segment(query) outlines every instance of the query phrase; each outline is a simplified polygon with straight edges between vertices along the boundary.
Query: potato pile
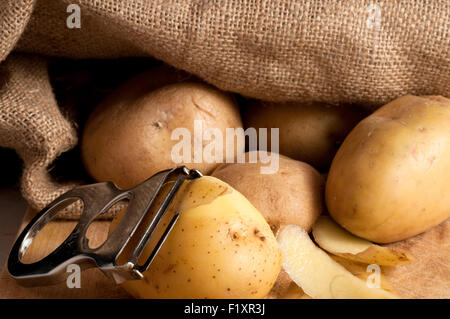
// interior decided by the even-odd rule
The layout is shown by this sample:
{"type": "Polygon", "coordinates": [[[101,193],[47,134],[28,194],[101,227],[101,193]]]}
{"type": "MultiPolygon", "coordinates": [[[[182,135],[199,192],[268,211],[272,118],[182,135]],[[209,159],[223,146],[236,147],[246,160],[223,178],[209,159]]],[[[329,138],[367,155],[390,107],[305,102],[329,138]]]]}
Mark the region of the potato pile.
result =
{"type": "MultiPolygon", "coordinates": [[[[395,267],[416,262],[415,256],[382,244],[400,241],[424,232],[445,221],[450,215],[449,179],[450,151],[450,99],[436,96],[407,96],[399,98],[370,114],[352,105],[330,105],[322,103],[273,103],[245,100],[219,90],[199,81],[184,81],[169,73],[157,80],[161,69],[147,72],[121,87],[94,110],[85,126],[81,146],[83,162],[93,178],[98,181],[112,181],[122,188],[133,187],[159,171],[178,166],[173,160],[173,131],[181,127],[193,134],[189,149],[193,151],[196,145],[213,147],[217,161],[193,161],[183,165],[198,169],[207,176],[187,183],[175,200],[172,208],[181,211],[181,217],[142,280],[125,282],[122,286],[136,298],[399,298],[384,274],[375,276],[380,267],[395,267]],[[216,130],[215,138],[227,136],[228,129],[268,129],[269,136],[266,144],[232,143],[233,157],[229,157],[230,142],[209,144],[195,136],[194,121],[202,121],[203,128],[216,130]],[[269,174],[262,173],[264,155],[276,155],[277,170],[269,174]],[[271,139],[271,128],[278,128],[279,140],[271,139]],[[277,148],[273,141],[278,142],[278,153],[269,153],[277,148]]],[[[127,213],[123,212],[114,219],[111,231],[127,213]]]]}

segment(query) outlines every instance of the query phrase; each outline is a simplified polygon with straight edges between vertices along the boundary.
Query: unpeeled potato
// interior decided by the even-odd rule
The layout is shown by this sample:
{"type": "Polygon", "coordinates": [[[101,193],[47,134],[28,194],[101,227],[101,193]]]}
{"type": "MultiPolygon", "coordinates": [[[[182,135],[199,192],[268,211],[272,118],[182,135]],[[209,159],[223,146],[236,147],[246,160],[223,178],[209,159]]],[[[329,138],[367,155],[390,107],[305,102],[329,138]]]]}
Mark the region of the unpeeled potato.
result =
{"type": "Polygon", "coordinates": [[[405,239],[421,233],[446,220],[450,215],[450,198],[448,194],[450,187],[450,99],[437,96],[420,97],[414,96],[406,96],[397,99],[382,107],[358,124],[345,140],[333,161],[326,184],[326,203],[330,214],[336,222],[355,235],[378,243],[389,243],[405,239]]]}
{"type": "MultiPolygon", "coordinates": [[[[127,281],[121,285],[133,296],[139,298],[183,298],[187,299],[222,298],[262,298],[269,293],[281,269],[281,254],[274,236],[269,226],[257,209],[242,195],[227,184],[213,177],[207,176],[187,182],[178,193],[170,210],[182,212],[180,217],[147,271],[144,272],[144,279],[127,281]]],[[[127,246],[124,256],[130,253],[140,236],[133,236],[131,245],[127,246]]],[[[111,232],[126,215],[122,212],[112,223],[111,232]]],[[[149,255],[152,247],[149,243],[140,259],[142,263],[149,255]]]]}
{"type": "Polygon", "coordinates": [[[223,164],[214,171],[212,175],[228,183],[244,195],[263,215],[275,233],[281,225],[290,224],[298,225],[309,232],[317,217],[321,214],[323,207],[323,182],[322,177],[311,165],[279,155],[279,170],[271,174],[262,174],[260,169],[266,165],[259,160],[255,163],[249,162],[253,152],[248,152],[245,163],[223,164]]]}
{"type": "Polygon", "coordinates": [[[254,101],[248,106],[243,108],[244,127],[268,128],[268,145],[267,150],[273,151],[271,141],[271,128],[279,128],[279,152],[283,155],[309,164],[322,171],[327,171],[338,148],[346,136],[357,123],[364,118],[365,112],[353,105],[333,105],[317,102],[295,102],[281,103],[254,101]]]}
{"type": "MultiPolygon", "coordinates": [[[[208,175],[226,156],[226,142],[221,146],[222,154],[214,154],[214,158],[197,160],[194,154],[196,147],[201,155],[206,143],[203,133],[208,129],[217,129],[225,136],[225,128],[243,128],[238,107],[232,96],[205,84],[194,82],[183,82],[168,85],[152,90],[155,85],[149,84],[136,89],[129,83],[120,88],[97,107],[90,116],[84,129],[81,144],[82,161],[90,175],[98,181],[113,181],[121,188],[133,187],[159,171],[182,165],[186,165],[208,175]],[[176,129],[186,129],[189,134],[187,144],[190,148],[187,161],[175,162],[173,152],[176,146],[183,142],[185,136],[172,136],[176,129]],[[202,128],[200,137],[194,133],[195,120],[200,121],[202,128]]],[[[236,141],[234,153],[243,152],[243,144],[240,150],[236,141]]],[[[174,79],[163,79],[164,84],[174,79]]]]}

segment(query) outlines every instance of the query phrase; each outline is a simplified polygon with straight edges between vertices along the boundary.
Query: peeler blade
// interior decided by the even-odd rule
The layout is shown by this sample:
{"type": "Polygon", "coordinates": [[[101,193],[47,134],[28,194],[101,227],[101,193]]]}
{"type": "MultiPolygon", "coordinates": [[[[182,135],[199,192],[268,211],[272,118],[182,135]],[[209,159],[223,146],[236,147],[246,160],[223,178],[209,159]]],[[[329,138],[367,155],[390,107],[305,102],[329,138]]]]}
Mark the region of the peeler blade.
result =
{"type": "Polygon", "coordinates": [[[63,281],[66,274],[65,267],[71,263],[77,263],[84,269],[92,267],[98,267],[109,277],[118,283],[128,280],[139,279],[143,278],[143,272],[148,269],[179,217],[179,212],[173,209],[168,209],[185,181],[198,178],[203,175],[197,170],[189,170],[186,166],[182,166],[157,173],[141,184],[131,189],[125,190],[120,190],[112,183],[99,183],[77,187],[60,196],[51,203],[39,213],[35,217],[25,228],[16,240],[8,259],[8,273],[21,284],[27,286],[48,285],[63,281]],[[77,224],[72,232],[64,242],[46,257],[36,262],[28,264],[23,263],[21,259],[39,231],[56,216],[59,211],[79,198],[83,203],[83,211],[77,224]],[[118,202],[128,198],[128,208],[119,224],[102,245],[94,249],[89,248],[86,236],[87,230],[96,217],[105,212],[118,202]],[[118,263],[118,259],[122,254],[127,245],[132,245],[131,253],[123,263],[118,263]],[[146,257],[140,265],[141,257],[146,257]],[[139,236],[137,240],[130,240],[139,236]]]}

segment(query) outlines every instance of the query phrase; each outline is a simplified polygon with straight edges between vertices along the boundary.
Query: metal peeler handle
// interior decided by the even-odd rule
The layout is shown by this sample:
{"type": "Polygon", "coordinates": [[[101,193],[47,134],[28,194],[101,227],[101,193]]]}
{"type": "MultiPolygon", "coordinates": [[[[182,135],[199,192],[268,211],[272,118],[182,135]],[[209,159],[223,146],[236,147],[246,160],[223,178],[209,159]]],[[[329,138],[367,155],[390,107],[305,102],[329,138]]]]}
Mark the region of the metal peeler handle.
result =
{"type": "Polygon", "coordinates": [[[24,286],[48,285],[59,282],[65,279],[67,265],[76,263],[83,269],[97,266],[108,276],[120,283],[126,280],[139,279],[143,277],[142,272],[147,270],[156,254],[178,218],[178,211],[172,218],[151,254],[143,265],[138,265],[138,260],[145,247],[176,194],[185,180],[193,179],[203,176],[196,170],[189,170],[184,166],[157,173],[141,184],[129,190],[120,190],[112,182],[100,183],[77,187],[67,192],[56,199],[34,217],[18,237],[10,253],[7,266],[9,274],[24,286]],[[58,212],[77,200],[81,200],[83,204],[83,211],[77,224],[67,239],[50,254],[37,262],[28,264],[22,263],[21,259],[40,230],[56,216],[58,212]],[[100,247],[93,249],[89,248],[86,233],[89,226],[96,217],[105,212],[116,203],[125,199],[129,200],[126,217],[122,219],[118,226],[100,247]],[[151,221],[129,259],[125,264],[117,265],[116,260],[148,212],[166,182],[173,182],[162,203],[153,214],[151,221]]]}

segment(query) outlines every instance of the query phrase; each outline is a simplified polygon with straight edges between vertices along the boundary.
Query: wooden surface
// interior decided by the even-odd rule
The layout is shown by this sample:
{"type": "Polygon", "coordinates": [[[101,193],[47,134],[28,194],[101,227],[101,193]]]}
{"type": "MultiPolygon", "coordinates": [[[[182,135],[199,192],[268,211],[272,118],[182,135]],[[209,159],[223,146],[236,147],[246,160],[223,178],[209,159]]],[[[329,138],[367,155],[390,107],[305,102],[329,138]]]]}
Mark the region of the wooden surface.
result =
{"type": "Polygon", "coordinates": [[[401,266],[391,267],[384,267],[382,270],[392,284],[395,289],[402,297],[409,298],[450,298],[450,218],[446,221],[434,228],[422,234],[400,242],[389,245],[396,249],[409,253],[416,259],[415,261],[401,266]]]}
{"type": "MultiPolygon", "coordinates": [[[[450,298],[450,219],[442,224],[423,234],[395,244],[390,244],[395,248],[412,254],[416,260],[411,263],[401,266],[382,268],[382,273],[389,281],[397,293],[404,298],[450,298]]],[[[98,269],[90,269],[81,273],[81,288],[68,288],[65,282],[53,286],[30,288],[26,288],[19,285],[7,275],[6,267],[0,278],[0,298],[131,298],[128,294],[119,286],[109,279],[98,269]]],[[[43,229],[35,245],[29,247],[29,255],[24,256],[30,260],[45,256],[49,252],[70,233],[74,226],[74,222],[68,221],[58,221],[51,224],[43,229]]],[[[104,221],[95,223],[89,231],[92,245],[97,245],[106,239],[109,223],[104,221]]],[[[28,212],[24,219],[22,227],[30,220],[32,213],[28,212]]]]}

